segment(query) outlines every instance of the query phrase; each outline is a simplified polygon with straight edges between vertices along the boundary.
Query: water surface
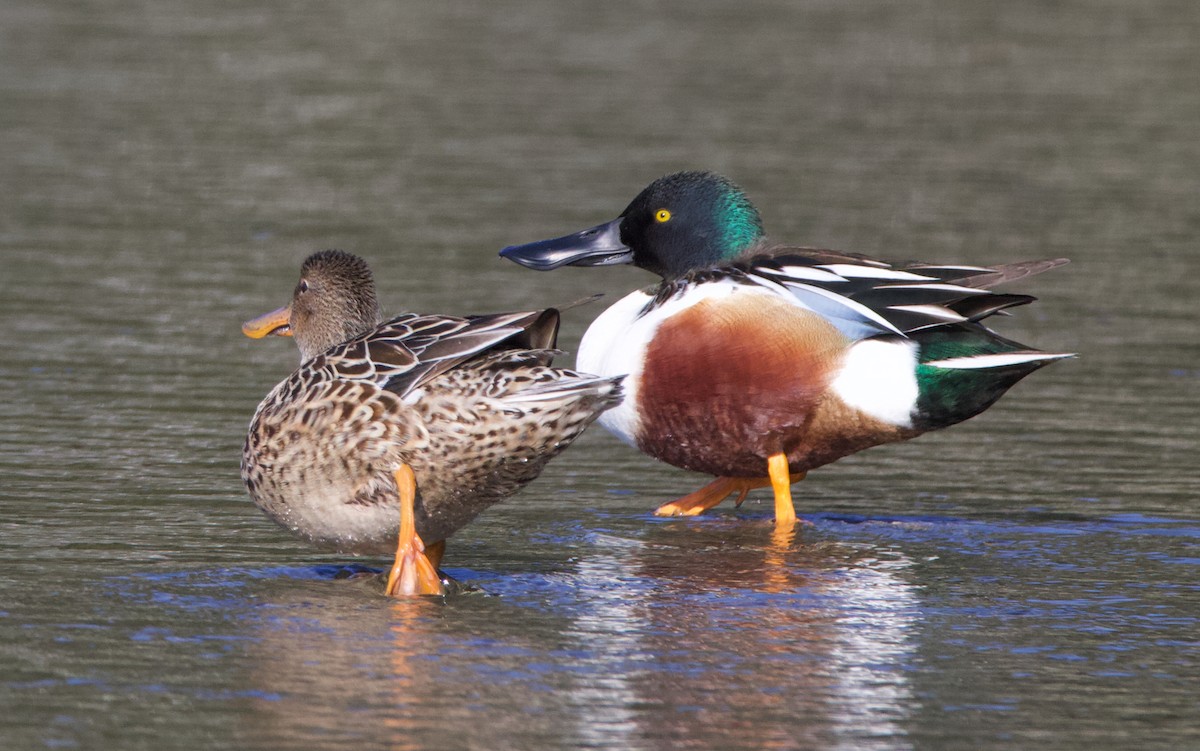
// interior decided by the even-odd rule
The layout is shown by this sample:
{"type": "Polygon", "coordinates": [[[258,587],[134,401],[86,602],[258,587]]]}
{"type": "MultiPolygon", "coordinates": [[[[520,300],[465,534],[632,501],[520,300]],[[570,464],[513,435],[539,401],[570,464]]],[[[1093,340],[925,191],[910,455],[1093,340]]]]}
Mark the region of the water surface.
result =
{"type": "MultiPolygon", "coordinates": [[[[0,477],[0,735],[6,748],[972,748],[1188,748],[1200,738],[1200,515],[1196,510],[1200,355],[1195,320],[1200,144],[1200,11],[1190,2],[838,3],[459,3],[448,5],[169,2],[10,2],[0,12],[0,338],[0,477]],[[650,279],[633,268],[532,273],[495,258],[496,249],[611,219],[651,178],[680,168],[715,168],[746,186],[775,237],[889,257],[984,263],[1069,255],[1074,264],[1021,284],[1042,300],[998,324],[1008,337],[1081,356],[1033,375],[987,414],[943,433],[857,455],[815,472],[794,493],[809,527],[793,540],[773,536],[766,495],[695,520],[657,520],[649,511],[704,481],[645,459],[600,431],[591,432],[519,496],[487,513],[452,540],[445,566],[471,590],[440,601],[389,601],[371,572],[384,563],[318,553],[273,527],[246,498],[236,470],[244,429],[257,402],[297,361],[291,342],[244,340],[238,322],[285,302],[302,257],[321,247],[345,247],[371,260],[387,309],[466,313],[563,303],[599,291],[615,296],[650,279]]],[[[562,345],[572,350],[597,305],[568,312],[562,345]]]]}

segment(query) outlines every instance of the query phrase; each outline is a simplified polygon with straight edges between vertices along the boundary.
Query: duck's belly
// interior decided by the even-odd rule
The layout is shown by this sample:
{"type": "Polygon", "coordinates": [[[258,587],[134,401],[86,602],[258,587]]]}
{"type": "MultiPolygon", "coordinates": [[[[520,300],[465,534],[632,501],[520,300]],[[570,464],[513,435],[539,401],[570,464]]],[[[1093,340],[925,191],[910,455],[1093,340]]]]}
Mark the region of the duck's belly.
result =
{"type": "Polygon", "coordinates": [[[394,395],[367,384],[343,384],[318,382],[283,400],[273,391],[255,413],[243,452],[242,477],[254,502],[270,519],[309,542],[341,552],[363,555],[386,555],[395,548],[399,525],[399,500],[392,471],[404,462],[404,455],[424,445],[426,438],[419,429],[409,430],[405,425],[420,425],[415,414],[394,395]],[[406,420],[390,419],[401,412],[407,413],[406,420]]]}
{"type": "Polygon", "coordinates": [[[355,555],[387,555],[395,551],[400,519],[399,498],[393,476],[386,468],[407,462],[413,469],[417,486],[415,517],[418,534],[429,543],[448,538],[490,506],[506,498],[535,477],[558,449],[531,456],[499,455],[482,450],[484,435],[463,435],[461,441],[438,441],[421,451],[386,462],[368,477],[348,476],[337,461],[323,462],[295,458],[268,466],[250,465],[242,471],[255,503],[268,517],[298,536],[314,544],[355,555]],[[441,461],[449,454],[456,454],[460,460],[441,461]]]}
{"type": "MultiPolygon", "coordinates": [[[[908,437],[913,434],[842,399],[849,342],[827,319],[771,293],[739,285],[706,284],[690,292],[687,298],[670,301],[643,316],[639,315],[651,296],[639,291],[621,300],[597,319],[580,344],[579,368],[605,374],[628,373],[625,402],[602,417],[599,422],[623,440],[657,459],[682,468],[720,476],[765,477],[767,457],[781,451],[787,454],[792,472],[804,471],[877,444],[908,437]]],[[[845,394],[851,402],[858,394],[845,394]]]]}
{"type": "Polygon", "coordinates": [[[382,496],[378,502],[346,502],[356,496],[349,488],[322,484],[296,492],[273,492],[269,489],[254,495],[255,502],[267,516],[299,537],[313,544],[340,552],[358,555],[384,556],[395,550],[399,526],[399,502],[393,488],[390,503],[382,496]]]}

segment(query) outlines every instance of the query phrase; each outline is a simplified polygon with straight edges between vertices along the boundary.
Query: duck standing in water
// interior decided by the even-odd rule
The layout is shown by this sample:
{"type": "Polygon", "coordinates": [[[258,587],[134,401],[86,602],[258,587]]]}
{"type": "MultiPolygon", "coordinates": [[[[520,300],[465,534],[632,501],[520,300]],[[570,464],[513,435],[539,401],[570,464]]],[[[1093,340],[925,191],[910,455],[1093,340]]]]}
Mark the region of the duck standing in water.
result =
{"type": "Polygon", "coordinates": [[[1041,352],[1001,337],[980,322],[987,317],[1036,298],[988,291],[990,287],[1060,266],[1066,258],[986,267],[916,263],[890,264],[856,254],[772,244],[765,239],[760,214],[741,189],[725,178],[708,172],[683,172],[660,178],[642,191],[616,220],[560,238],[505,248],[500,255],[536,270],[631,263],[663,278],[658,285],[631,293],[601,314],[583,336],[576,366],[601,375],[626,375],[624,403],[602,416],[599,422],[623,441],[668,464],[717,476],[706,487],[658,508],[659,515],[696,515],[737,492],[739,505],[751,488],[773,487],[777,527],[790,528],[797,522],[789,486],[810,470],[872,446],[906,439],[963,421],[987,409],[1017,381],[1046,364],[1071,355],[1041,352]]]}
{"type": "Polygon", "coordinates": [[[507,497],[538,476],[547,462],[570,444],[599,414],[621,401],[621,377],[596,377],[550,366],[560,317],[555,309],[461,317],[407,313],[383,322],[370,269],[361,258],[336,249],[314,253],[304,262],[291,304],[243,324],[243,332],[254,339],[272,335],[293,336],[300,350],[301,366],[267,395],[253,416],[243,451],[241,474],[252,499],[272,519],[307,540],[353,554],[396,554],[387,585],[388,594],[441,594],[444,590],[437,570],[445,540],[487,507],[507,497]]]}

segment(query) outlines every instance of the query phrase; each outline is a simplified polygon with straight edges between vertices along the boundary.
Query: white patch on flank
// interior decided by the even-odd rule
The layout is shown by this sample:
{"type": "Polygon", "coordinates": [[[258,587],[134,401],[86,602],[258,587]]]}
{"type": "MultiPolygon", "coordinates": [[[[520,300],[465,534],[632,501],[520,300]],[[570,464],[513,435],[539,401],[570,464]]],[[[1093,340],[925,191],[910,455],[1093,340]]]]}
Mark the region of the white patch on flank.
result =
{"type": "Polygon", "coordinates": [[[407,393],[401,400],[405,405],[412,406],[421,400],[425,395],[425,390],[422,388],[417,388],[407,393]]]}
{"type": "Polygon", "coordinates": [[[917,344],[910,340],[888,340],[868,339],[852,345],[846,353],[841,366],[831,385],[833,392],[847,404],[877,419],[902,427],[911,427],[913,414],[918,396],[918,385],[916,377],[917,355],[917,344]]]}
{"type": "Polygon", "coordinates": [[[1039,352],[1029,353],[1018,353],[994,354],[960,357],[928,362],[924,365],[948,369],[982,369],[1007,366],[1047,360],[1061,359],[1073,356],[1069,354],[1055,354],[1039,352]]]}
{"type": "Polygon", "coordinates": [[[934,281],[934,277],[925,276],[899,270],[849,264],[824,264],[819,267],[844,277],[853,278],[866,278],[886,280],[909,281],[934,281]]]}
{"type": "Polygon", "coordinates": [[[644,315],[639,315],[653,296],[641,290],[629,294],[604,311],[588,328],[581,341],[576,362],[577,370],[601,376],[627,375],[623,382],[624,398],[620,404],[602,414],[598,422],[624,442],[636,448],[640,423],[637,407],[646,350],[662,322],[671,316],[704,300],[724,298],[734,294],[773,294],[766,290],[728,281],[716,281],[689,288],[682,296],[676,296],[644,315]]]}

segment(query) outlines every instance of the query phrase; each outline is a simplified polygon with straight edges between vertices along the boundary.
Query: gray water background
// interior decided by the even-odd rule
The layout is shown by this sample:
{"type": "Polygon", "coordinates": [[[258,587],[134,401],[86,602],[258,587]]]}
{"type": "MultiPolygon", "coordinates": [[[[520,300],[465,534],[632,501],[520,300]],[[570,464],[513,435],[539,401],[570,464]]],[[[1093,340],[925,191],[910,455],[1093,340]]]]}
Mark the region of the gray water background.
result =
{"type": "MultiPolygon", "coordinates": [[[[0,6],[0,577],[0,741],[4,748],[511,748],[1180,749],[1200,746],[1200,541],[1196,460],[1200,359],[1196,319],[1200,178],[1200,5],[1190,2],[705,2],[361,3],[79,2],[11,0],[0,6]],[[1018,285],[1042,300],[999,323],[1008,337],[1081,356],[1033,375],[985,415],[948,431],[854,456],[813,473],[794,491],[801,514],[816,525],[793,542],[772,540],[769,495],[689,521],[655,519],[649,511],[705,479],[657,464],[594,430],[519,496],[491,510],[451,541],[446,570],[482,592],[436,601],[388,601],[374,578],[344,578],[363,562],[315,551],[277,529],[245,497],[236,469],[245,426],[258,400],[297,363],[290,341],[243,339],[239,322],[285,302],[305,254],[336,245],[369,258],[388,310],[466,313],[545,306],[604,291],[609,300],[651,279],[634,268],[532,273],[495,258],[497,249],[611,219],[653,177],[687,167],[720,170],[746,187],[776,238],[887,257],[983,263],[1068,255],[1073,264],[1018,285]]],[[[599,306],[568,312],[562,345],[571,350],[599,306]]]]}

